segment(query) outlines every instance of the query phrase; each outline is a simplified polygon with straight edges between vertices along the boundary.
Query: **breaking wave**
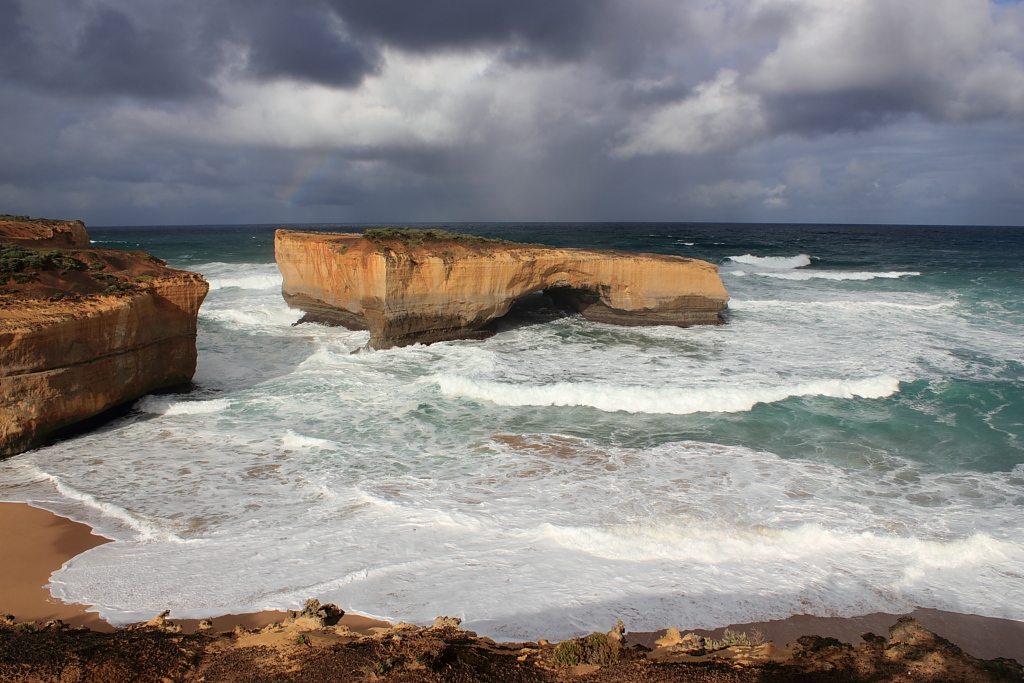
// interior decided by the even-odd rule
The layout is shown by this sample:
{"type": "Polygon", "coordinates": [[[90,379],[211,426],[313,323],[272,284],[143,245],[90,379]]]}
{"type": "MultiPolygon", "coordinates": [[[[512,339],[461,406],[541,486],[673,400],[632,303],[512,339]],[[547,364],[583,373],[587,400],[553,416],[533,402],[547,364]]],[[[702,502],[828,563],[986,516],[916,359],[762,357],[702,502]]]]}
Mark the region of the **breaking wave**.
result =
{"type": "Polygon", "coordinates": [[[143,398],[135,404],[135,409],[140,412],[169,416],[180,415],[192,415],[216,413],[226,409],[230,406],[230,401],[223,399],[218,399],[202,401],[186,401],[170,399],[165,397],[149,395],[143,398]]]}
{"type": "Polygon", "coordinates": [[[478,380],[452,375],[439,375],[432,378],[444,395],[488,401],[502,406],[587,406],[608,412],[664,414],[688,414],[700,412],[746,412],[759,403],[775,403],[792,397],[815,396],[842,398],[885,398],[899,391],[899,380],[889,376],[883,376],[854,380],[823,379],[789,385],[752,387],[730,386],[679,388],[655,388],[631,386],[619,386],[591,383],[561,383],[533,386],[478,380]]]}
{"type": "Polygon", "coordinates": [[[811,265],[811,257],[806,254],[801,254],[789,257],[776,256],[760,257],[749,254],[727,257],[731,261],[760,268],[777,269],[793,269],[811,265]]]}
{"type": "Polygon", "coordinates": [[[842,281],[847,280],[869,280],[878,278],[887,279],[896,279],[909,276],[918,276],[922,273],[915,271],[898,271],[876,272],[807,270],[795,272],[756,272],[757,275],[779,279],[804,281],[814,279],[821,279],[842,281]]]}

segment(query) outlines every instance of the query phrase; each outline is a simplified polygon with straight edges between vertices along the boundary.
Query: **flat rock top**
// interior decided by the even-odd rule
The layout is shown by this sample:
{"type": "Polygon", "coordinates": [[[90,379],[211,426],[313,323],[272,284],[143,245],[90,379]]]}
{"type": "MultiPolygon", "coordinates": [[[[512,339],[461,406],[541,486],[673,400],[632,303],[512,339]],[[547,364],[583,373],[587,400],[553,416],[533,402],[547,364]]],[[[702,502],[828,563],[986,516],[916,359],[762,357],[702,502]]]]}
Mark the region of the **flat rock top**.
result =
{"type": "Polygon", "coordinates": [[[0,240],[20,245],[51,246],[73,246],[84,247],[89,245],[88,234],[84,222],[47,219],[32,219],[26,216],[0,215],[0,240]]]}
{"type": "Polygon", "coordinates": [[[66,303],[99,296],[129,296],[145,289],[152,280],[165,277],[192,276],[188,272],[166,267],[163,261],[143,252],[122,252],[117,250],[88,248],[80,249],[23,247],[0,242],[0,310],[21,307],[31,303],[64,301],[66,303]]]}
{"type": "Polygon", "coordinates": [[[0,325],[7,329],[78,316],[104,300],[134,296],[151,288],[153,281],[171,278],[203,281],[200,275],[167,267],[164,261],[141,251],[125,251],[91,247],[85,225],[79,221],[62,221],[0,215],[0,325]]]}
{"type": "Polygon", "coordinates": [[[338,249],[346,247],[358,253],[374,252],[404,254],[414,257],[460,257],[474,255],[494,255],[525,256],[531,258],[555,257],[562,258],[651,260],[675,263],[705,263],[699,260],[681,256],[605,249],[588,249],[557,247],[539,244],[514,242],[435,230],[399,230],[385,229],[364,233],[334,233],[307,231],[297,231],[281,229],[276,232],[276,238],[280,240],[316,242],[333,244],[338,249]]]}

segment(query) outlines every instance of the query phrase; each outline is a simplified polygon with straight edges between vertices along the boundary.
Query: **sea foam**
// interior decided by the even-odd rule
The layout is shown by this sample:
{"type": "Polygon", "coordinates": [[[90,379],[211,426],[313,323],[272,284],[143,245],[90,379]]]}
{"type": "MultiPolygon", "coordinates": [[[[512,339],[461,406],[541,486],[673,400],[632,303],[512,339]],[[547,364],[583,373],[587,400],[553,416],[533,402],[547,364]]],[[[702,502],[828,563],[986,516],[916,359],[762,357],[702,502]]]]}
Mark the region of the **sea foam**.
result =
{"type": "Polygon", "coordinates": [[[167,416],[208,414],[221,412],[230,406],[230,401],[226,399],[202,400],[185,400],[175,399],[159,396],[150,395],[142,398],[134,406],[135,410],[145,413],[149,413],[167,416]]]}
{"type": "Polygon", "coordinates": [[[727,258],[734,262],[748,265],[764,269],[793,269],[811,265],[811,257],[806,254],[801,254],[794,256],[774,256],[760,257],[747,254],[738,256],[731,256],[727,258]]]}
{"type": "Polygon", "coordinates": [[[887,376],[848,380],[823,379],[780,386],[747,387],[743,386],[722,386],[679,388],[636,387],[578,383],[560,383],[536,386],[489,381],[441,374],[432,378],[444,395],[489,401],[504,406],[587,406],[610,412],[621,411],[630,413],[683,414],[702,412],[747,412],[760,403],[773,403],[794,397],[815,396],[842,398],[884,398],[899,391],[899,379],[887,376]]]}
{"type": "Polygon", "coordinates": [[[874,279],[895,279],[912,276],[918,276],[922,273],[915,271],[886,271],[882,272],[805,270],[794,272],[757,272],[756,274],[761,276],[787,280],[803,280],[820,279],[842,281],[862,281],[874,279]]]}

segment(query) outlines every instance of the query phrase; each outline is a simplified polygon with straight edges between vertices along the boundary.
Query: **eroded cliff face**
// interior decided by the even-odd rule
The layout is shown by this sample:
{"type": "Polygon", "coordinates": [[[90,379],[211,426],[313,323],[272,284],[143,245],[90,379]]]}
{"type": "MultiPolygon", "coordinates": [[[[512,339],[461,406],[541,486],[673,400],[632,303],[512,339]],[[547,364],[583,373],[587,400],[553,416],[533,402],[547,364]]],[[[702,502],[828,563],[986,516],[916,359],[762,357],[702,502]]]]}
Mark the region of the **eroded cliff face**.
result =
{"type": "Polygon", "coordinates": [[[486,336],[488,323],[507,313],[515,299],[542,290],[569,303],[588,320],[625,325],[673,325],[718,324],[721,312],[727,308],[728,296],[713,264],[676,256],[556,248],[481,240],[433,240],[413,245],[398,239],[369,240],[358,234],[333,234],[278,230],[275,241],[276,260],[284,278],[282,293],[289,305],[306,311],[306,320],[371,330],[370,346],[377,348],[486,336]]]}
{"type": "Polygon", "coordinates": [[[76,249],[43,247],[34,248],[20,227],[0,220],[0,336],[0,457],[16,454],[41,443],[52,432],[154,390],[189,383],[196,368],[196,319],[209,285],[198,274],[166,267],[162,261],[142,252],[82,248],[76,249]],[[16,247],[7,235],[20,235],[16,247]]]}

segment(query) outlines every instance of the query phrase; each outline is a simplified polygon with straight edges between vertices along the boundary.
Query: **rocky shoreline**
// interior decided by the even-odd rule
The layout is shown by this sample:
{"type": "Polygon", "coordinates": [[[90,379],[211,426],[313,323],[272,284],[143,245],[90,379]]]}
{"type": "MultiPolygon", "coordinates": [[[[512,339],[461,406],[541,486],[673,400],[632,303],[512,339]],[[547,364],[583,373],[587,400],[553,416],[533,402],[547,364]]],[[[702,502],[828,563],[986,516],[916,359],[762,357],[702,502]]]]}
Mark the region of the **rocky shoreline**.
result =
{"type": "Polygon", "coordinates": [[[291,612],[283,621],[258,629],[239,628],[220,633],[204,620],[196,633],[187,634],[164,613],[147,622],[106,633],[69,628],[58,620],[45,623],[18,622],[10,615],[0,617],[0,681],[66,682],[71,681],[112,681],[220,683],[247,681],[400,681],[408,683],[432,681],[515,681],[519,682],[586,681],[829,682],[910,681],[1024,681],[1024,667],[1010,659],[979,660],[905,616],[889,629],[888,638],[866,632],[857,646],[808,634],[783,647],[758,641],[757,634],[727,632],[718,640],[670,629],[649,647],[633,643],[620,621],[612,630],[557,642],[498,643],[460,628],[459,620],[441,616],[428,628],[405,623],[356,631],[341,623],[344,611],[311,599],[301,611],[291,612]]]}

